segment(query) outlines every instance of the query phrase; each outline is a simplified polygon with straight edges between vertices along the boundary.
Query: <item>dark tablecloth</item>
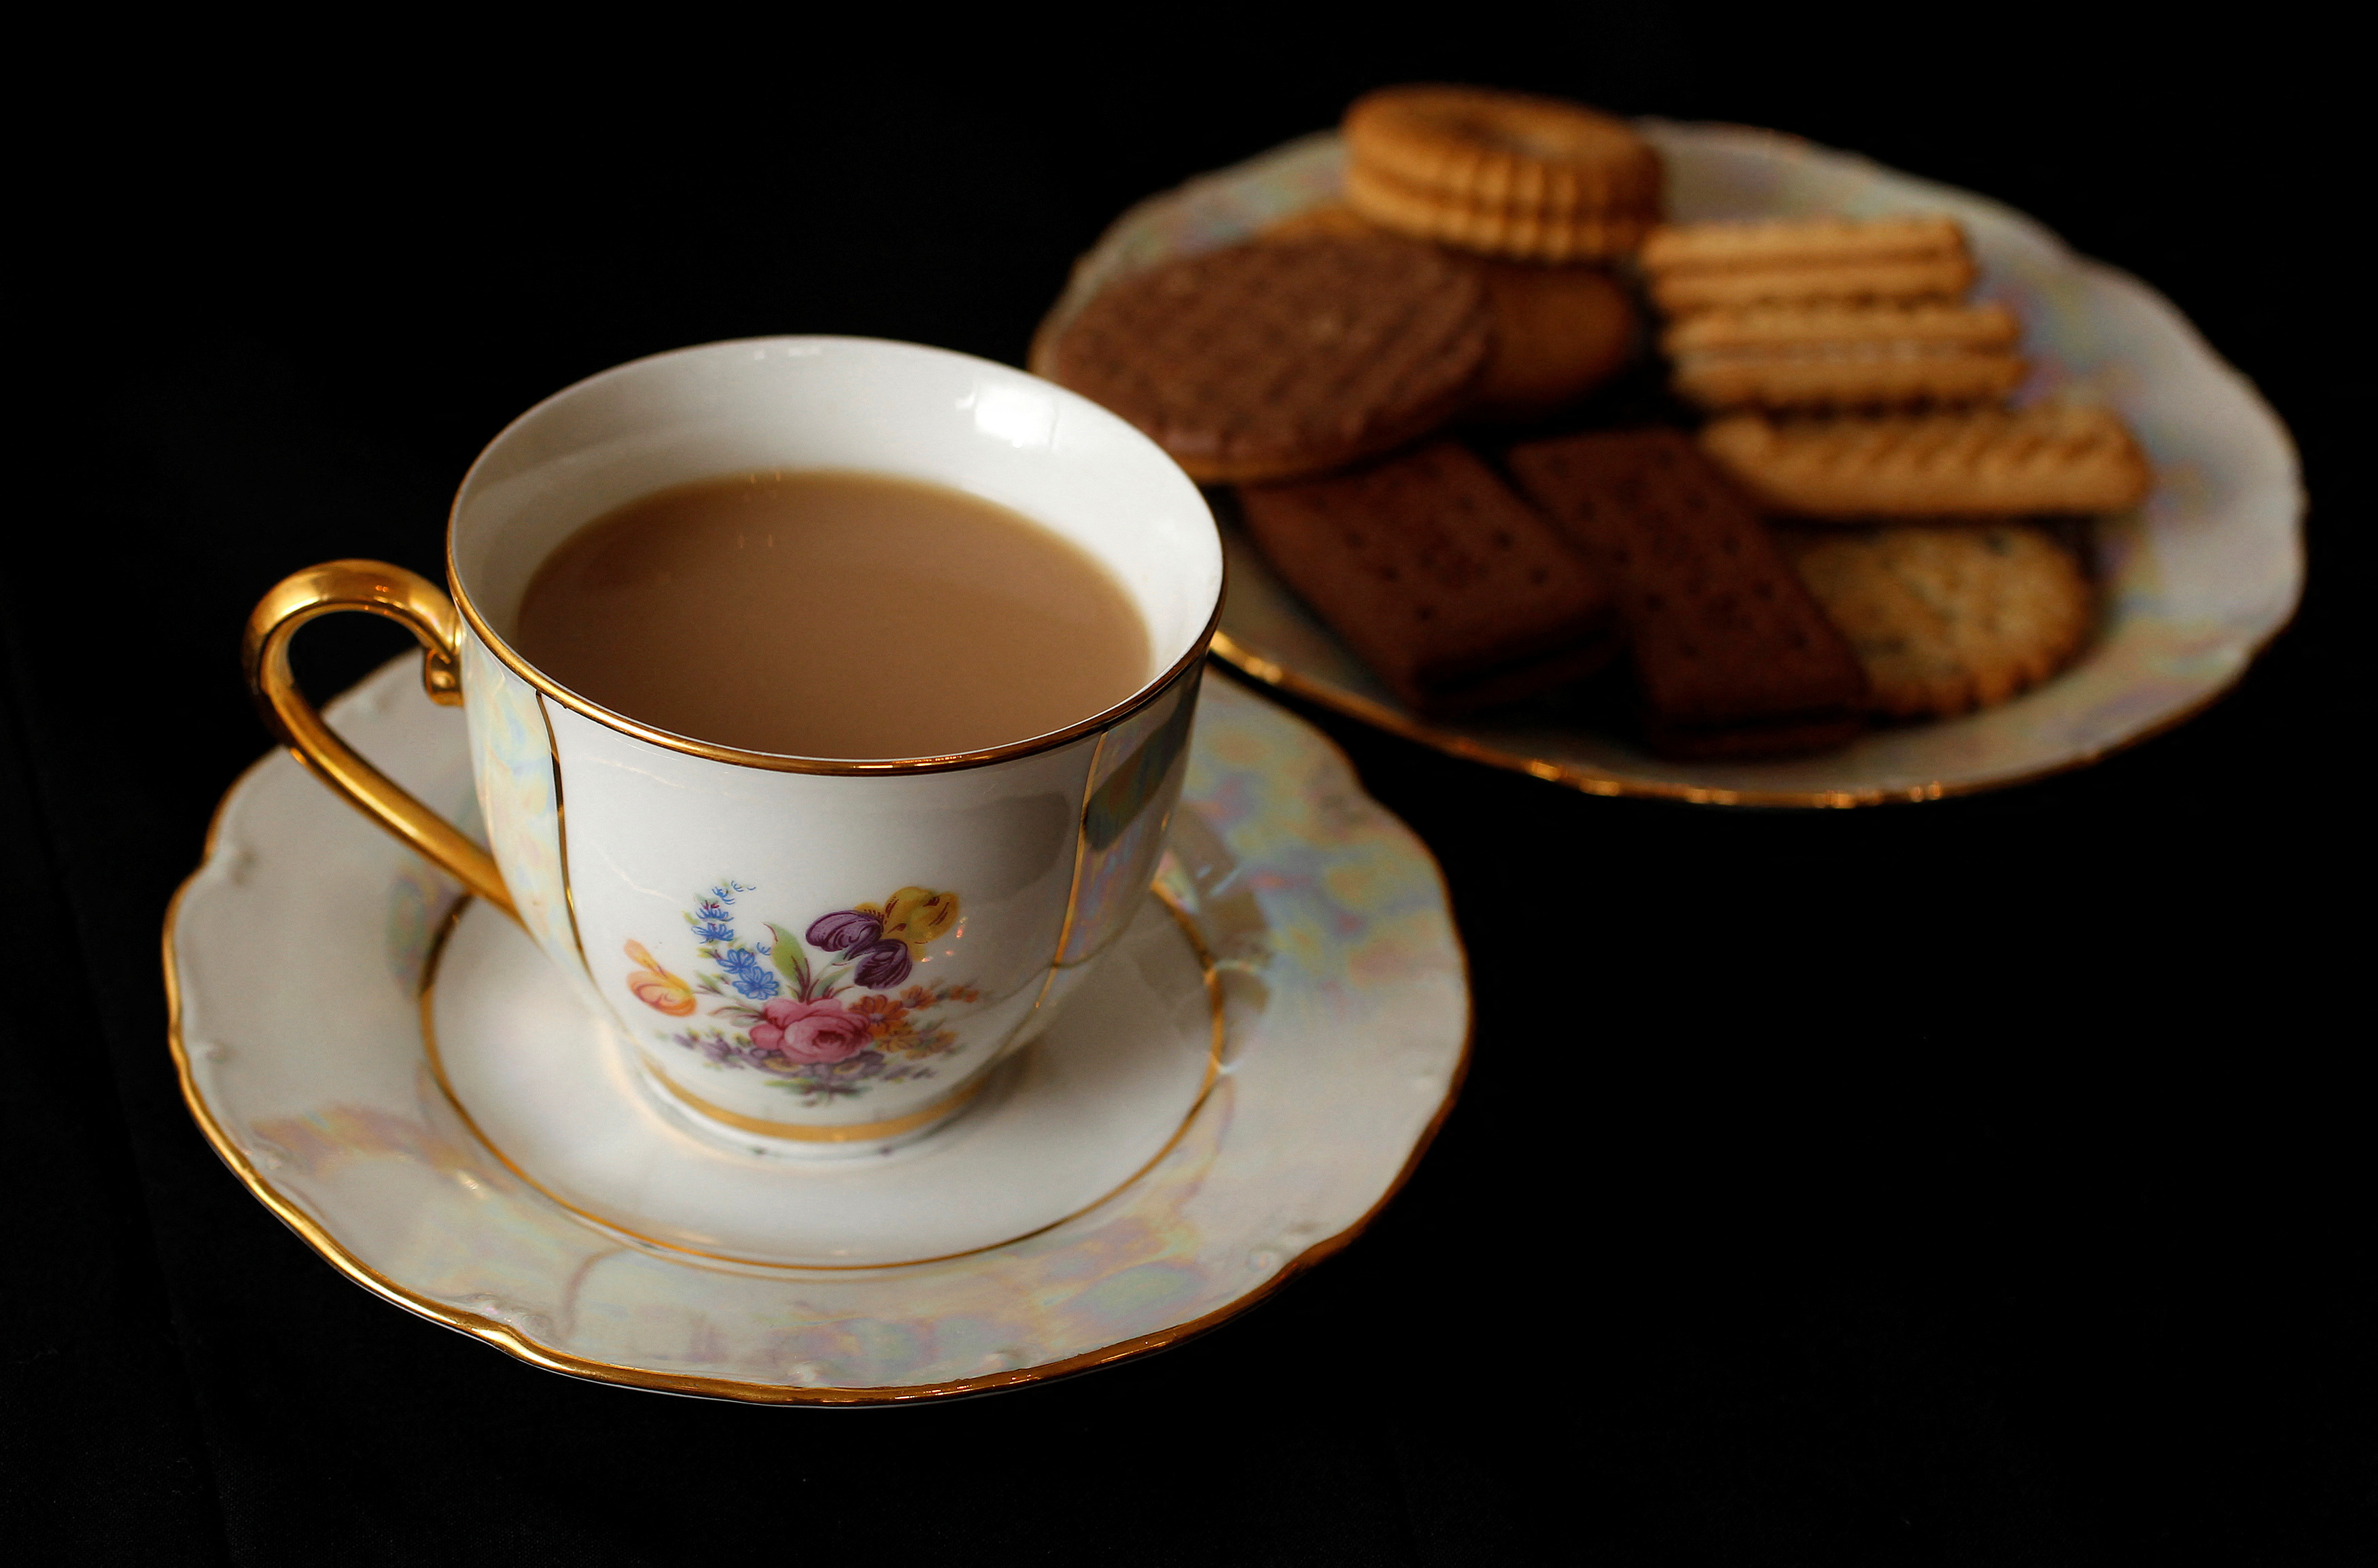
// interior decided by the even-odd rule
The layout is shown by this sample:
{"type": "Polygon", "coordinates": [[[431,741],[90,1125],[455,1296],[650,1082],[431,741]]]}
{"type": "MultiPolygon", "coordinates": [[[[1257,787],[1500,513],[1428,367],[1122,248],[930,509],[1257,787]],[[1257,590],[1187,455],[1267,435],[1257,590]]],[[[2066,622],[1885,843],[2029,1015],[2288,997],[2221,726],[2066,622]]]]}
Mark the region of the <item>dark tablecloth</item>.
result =
{"type": "MultiPolygon", "coordinates": [[[[1886,16],[1448,13],[1407,29],[1379,16],[1279,39],[1277,16],[1166,17],[1170,36],[1021,14],[920,43],[921,19],[852,42],[787,18],[751,32],[658,14],[604,42],[507,49],[393,14],[299,37],[295,62],[232,30],[29,53],[22,79],[62,96],[21,142],[19,393],[34,405],[5,567],[7,1117],[6,1543],[18,1561],[603,1563],[694,1561],[1340,1563],[2368,1562],[2377,1543],[2367,1026],[2340,981],[2365,967],[2361,670],[2358,485],[2362,294],[2340,236],[2367,165],[2324,116],[2319,39],[2253,40],[2259,12],[2152,42],[2045,8],[1915,28],[1886,16]],[[2180,730],[2073,776],[1985,798],[1839,814],[1761,814],[1586,798],[1311,714],[1443,861],[1476,970],[1477,1055],[1466,1095],[1409,1189],[1357,1246],[1221,1333],[1121,1369],[978,1402],[877,1414],[767,1409],[664,1398],[548,1376],[393,1309],[344,1283],[246,1194],[200,1141],[168,1070],[157,932],[221,791],[264,746],[234,657],[246,609],[282,573],[328,556],[377,556],[439,575],[442,504],[475,450],[511,415],[576,378],[647,351],[779,330],[877,333],[1015,361],[1074,257],[1132,199],[1325,124],[1363,87],[1407,78],[1484,79],[1643,112],[1773,125],[2002,199],[2168,292],[2293,425],[2313,488],[2312,585],[2300,619],[2229,697],[2180,730]]],[[[306,633],[301,670],[326,695],[402,645],[402,633],[349,617],[306,633]]]]}

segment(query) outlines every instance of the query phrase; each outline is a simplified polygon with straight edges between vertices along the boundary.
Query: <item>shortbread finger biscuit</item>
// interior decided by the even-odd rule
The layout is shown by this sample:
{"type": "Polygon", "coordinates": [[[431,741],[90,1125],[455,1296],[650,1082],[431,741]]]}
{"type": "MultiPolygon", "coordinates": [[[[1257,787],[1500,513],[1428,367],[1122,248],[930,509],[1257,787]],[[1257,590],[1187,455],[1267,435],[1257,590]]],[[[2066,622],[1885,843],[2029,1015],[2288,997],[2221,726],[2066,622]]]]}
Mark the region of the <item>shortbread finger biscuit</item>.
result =
{"type": "Polygon", "coordinates": [[[1237,494],[1249,531],[1280,574],[1405,703],[1423,713],[1449,717],[1497,703],[1517,701],[1591,673],[1615,653],[1612,596],[1596,572],[1470,451],[1445,441],[1351,475],[1289,485],[1243,487],[1237,494]]]}
{"type": "Polygon", "coordinates": [[[2000,399],[2022,383],[2025,363],[2012,353],[1969,350],[1960,345],[1914,342],[1870,341],[1770,349],[1729,349],[1681,355],[1675,359],[1674,381],[1678,392],[1711,411],[1752,407],[1778,410],[1855,409],[1965,404],[2000,399]]]}
{"type": "Polygon", "coordinates": [[[1468,208],[1560,214],[1626,211],[1657,215],[1662,195],[1662,172],[1657,151],[1625,122],[1565,101],[1511,92],[1447,86],[1411,85],[1379,89],[1354,102],[1342,126],[1351,165],[1371,170],[1417,195],[1468,208]]]}
{"type": "Polygon", "coordinates": [[[1962,296],[1978,275],[1970,259],[1960,255],[1940,258],[1800,266],[1742,271],[1685,271],[1649,275],[1648,289],[1659,309],[1672,316],[1715,308],[1776,303],[1951,300],[1962,296]]]}
{"type": "Polygon", "coordinates": [[[1783,541],[1803,580],[1856,652],[1868,675],[1876,712],[1900,718],[1946,717],[2004,701],[2061,669],[2087,640],[2095,607],[2091,585],[2074,558],[2042,529],[2016,524],[1971,525],[1900,525],[1867,530],[1788,533],[1783,541]]]}
{"type": "Polygon", "coordinates": [[[2021,336],[2021,323],[2012,311],[1999,302],[1968,307],[1940,302],[1808,302],[1798,304],[1775,303],[1701,311],[1674,324],[1663,335],[1663,347],[1673,356],[1702,351],[1780,350],[1860,344],[1912,344],[1975,351],[2012,349],[2021,336]]]}
{"type": "Polygon", "coordinates": [[[1709,757],[1782,754],[1841,743],[1856,733],[1868,694],[1859,661],[1807,593],[1752,507],[1679,431],[1597,432],[1522,445],[1507,455],[1519,488],[1608,572],[1616,589],[1652,745],[1672,754],[1709,757]]]}
{"type": "Polygon", "coordinates": [[[1475,419],[1520,421],[1543,416],[1578,399],[1615,374],[1633,356],[1637,337],[1637,315],[1626,291],[1610,276],[1593,269],[1478,261],[1495,322],[1495,346],[1467,413],[1475,419]]]}
{"type": "Polygon", "coordinates": [[[1384,452],[1427,433],[1462,407],[1492,348],[1492,317],[1473,267],[1406,238],[1377,235],[1243,246],[1172,260],[1114,283],[1092,298],[1048,343],[1050,378],[1102,404],[1147,433],[1193,476],[1206,481],[1250,481],[1320,473],[1384,452]]]}
{"type": "Polygon", "coordinates": [[[1680,224],[1663,227],[1647,238],[1638,260],[1646,271],[1656,274],[1716,271],[1752,271],[1813,266],[1831,266],[1964,256],[1967,252],[1963,231],[1952,218],[1927,215],[1858,221],[1835,218],[1680,224]]]}
{"type": "Polygon", "coordinates": [[[1347,202],[1360,214],[1388,230],[1486,256],[1554,264],[1616,259],[1631,253],[1658,219],[1652,207],[1564,211],[1481,205],[1412,186],[1372,165],[1355,161],[1347,166],[1344,187],[1347,202]]]}
{"type": "Polygon", "coordinates": [[[2152,488],[2152,472],[2136,443],[2119,417],[2102,409],[2048,405],[2015,411],[1988,410],[1909,416],[1779,419],[1746,413],[1714,420],[1699,433],[1702,448],[1759,500],[1781,513],[1847,519],[2103,513],[2138,505],[2152,488]]]}

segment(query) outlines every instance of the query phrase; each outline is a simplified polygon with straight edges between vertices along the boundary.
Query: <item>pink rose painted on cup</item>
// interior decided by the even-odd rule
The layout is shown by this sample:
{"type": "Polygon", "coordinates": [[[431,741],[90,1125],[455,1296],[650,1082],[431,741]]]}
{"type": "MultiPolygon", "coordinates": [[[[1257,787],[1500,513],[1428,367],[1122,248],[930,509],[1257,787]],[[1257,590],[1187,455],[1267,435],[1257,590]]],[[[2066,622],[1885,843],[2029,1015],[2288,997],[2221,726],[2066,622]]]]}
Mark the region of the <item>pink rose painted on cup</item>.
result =
{"type": "Polygon", "coordinates": [[[779,1054],[796,1062],[823,1064],[840,1062],[864,1050],[871,1037],[871,1022],[835,999],[802,1001],[780,998],[767,1002],[760,1009],[764,1021],[753,1022],[749,1031],[753,1046],[762,1051],[779,1054]]]}
{"type": "Polygon", "coordinates": [[[860,902],[816,919],[799,930],[763,921],[771,941],[739,935],[739,900],[757,888],[728,878],[705,890],[685,914],[699,962],[690,981],[666,969],[641,942],[626,943],[627,956],[640,967],[626,976],[628,992],[647,1007],[691,1023],[665,1036],[718,1071],[755,1070],[808,1106],[864,1095],[874,1086],[933,1078],[942,1060],[963,1053],[964,1036],[942,1008],[979,1004],[983,995],[970,982],[907,983],[915,965],[933,960],[929,946],[961,930],[960,898],[954,892],[904,886],[882,905],[860,902]],[[810,947],[827,956],[812,961],[810,947]]]}

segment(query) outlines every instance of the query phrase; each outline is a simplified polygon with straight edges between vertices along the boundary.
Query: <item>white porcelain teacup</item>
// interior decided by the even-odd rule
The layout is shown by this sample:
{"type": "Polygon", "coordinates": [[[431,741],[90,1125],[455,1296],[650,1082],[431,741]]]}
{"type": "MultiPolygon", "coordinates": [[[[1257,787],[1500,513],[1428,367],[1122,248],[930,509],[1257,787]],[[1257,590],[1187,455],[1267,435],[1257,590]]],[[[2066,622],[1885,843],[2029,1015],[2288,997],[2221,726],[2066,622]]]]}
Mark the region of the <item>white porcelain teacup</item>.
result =
{"type": "Polygon", "coordinates": [[[995,1061],[1036,1032],[1133,916],[1148,887],[1181,782],[1203,657],[1219,611],[1223,564],[1212,517],[1195,486],[1150,440],[1096,404],[1021,371],[942,350],[871,340],[809,336],[723,343],[659,355],[602,372],[547,399],[507,427],[474,462],[454,500],[448,534],[450,598],[424,578],[384,563],[342,560],[292,575],[263,597],[246,629],[249,679],[297,758],[371,818],[515,917],[596,1009],[622,1029],[652,1079],[699,1116],[812,1152],[853,1152],[919,1135],[958,1109],[995,1061]],[[857,470],[939,483],[1020,511],[1090,553],[1127,589],[1150,634],[1153,675],[1126,701],[1060,730],[965,754],[893,761],[823,760],[751,753],[660,730],[588,701],[533,667],[507,641],[532,574],[581,525],[640,496],[703,477],[766,468],[857,470]],[[486,850],[351,752],[326,726],[290,678],[287,640],[305,621],[340,609],[365,609],[405,623],[422,642],[432,698],[466,707],[486,850]]]}

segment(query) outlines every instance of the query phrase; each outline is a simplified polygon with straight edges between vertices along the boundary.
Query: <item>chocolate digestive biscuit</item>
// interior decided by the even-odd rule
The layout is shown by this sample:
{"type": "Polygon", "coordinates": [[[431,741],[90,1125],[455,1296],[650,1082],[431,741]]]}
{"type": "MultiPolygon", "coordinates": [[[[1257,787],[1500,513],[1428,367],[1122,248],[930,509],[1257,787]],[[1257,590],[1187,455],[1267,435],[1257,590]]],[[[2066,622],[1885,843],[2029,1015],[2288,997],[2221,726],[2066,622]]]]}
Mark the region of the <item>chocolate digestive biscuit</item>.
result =
{"type": "Polygon", "coordinates": [[[1238,494],[1249,531],[1279,573],[1407,706],[1443,718],[1525,698],[1593,672],[1615,653],[1613,598],[1596,571],[1471,452],[1456,443],[1441,442],[1371,468],[1312,482],[1242,488],[1238,494]]]}
{"type": "Polygon", "coordinates": [[[1857,734],[1868,692],[1858,658],[1808,592],[1751,506],[1678,430],[1649,429],[1588,434],[1522,445],[1509,453],[1508,464],[1522,490],[1606,569],[1616,591],[1652,747],[1670,755],[1704,758],[1784,754],[1843,743],[1857,734]]]}

